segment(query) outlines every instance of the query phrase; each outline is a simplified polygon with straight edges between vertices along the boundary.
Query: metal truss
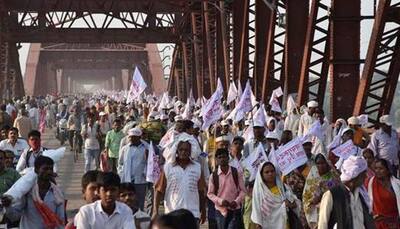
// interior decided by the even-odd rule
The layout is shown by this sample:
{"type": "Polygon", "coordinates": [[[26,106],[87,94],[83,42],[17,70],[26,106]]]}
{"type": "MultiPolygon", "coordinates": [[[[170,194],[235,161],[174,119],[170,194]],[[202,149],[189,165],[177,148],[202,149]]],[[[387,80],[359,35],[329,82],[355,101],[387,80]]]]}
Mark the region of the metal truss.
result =
{"type": "Polygon", "coordinates": [[[380,116],[389,113],[393,100],[400,73],[400,20],[398,12],[400,12],[400,0],[380,0],[378,7],[365,63],[361,78],[355,105],[354,110],[355,115],[364,113],[369,115],[370,121],[377,122],[380,116]]]}
{"type": "Polygon", "coordinates": [[[310,100],[316,100],[322,107],[324,100],[327,82],[329,66],[329,49],[330,45],[329,38],[330,31],[329,30],[329,16],[330,2],[322,0],[312,0],[311,9],[307,28],[305,48],[303,56],[298,93],[298,104],[304,104],[310,100]]]}

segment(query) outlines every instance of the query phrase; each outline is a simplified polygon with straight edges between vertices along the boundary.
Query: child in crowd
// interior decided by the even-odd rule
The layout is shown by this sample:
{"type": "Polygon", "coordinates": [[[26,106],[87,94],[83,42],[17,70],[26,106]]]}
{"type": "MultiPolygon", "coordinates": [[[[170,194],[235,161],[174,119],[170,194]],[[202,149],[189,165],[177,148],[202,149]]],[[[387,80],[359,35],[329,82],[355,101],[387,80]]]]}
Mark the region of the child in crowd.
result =
{"type": "Polygon", "coordinates": [[[120,191],[119,200],[120,201],[128,205],[131,209],[133,213],[133,217],[135,222],[136,229],[145,229],[149,228],[151,220],[150,216],[144,212],[140,210],[139,206],[137,201],[135,188],[133,184],[131,183],[121,183],[120,187],[120,191]]]}

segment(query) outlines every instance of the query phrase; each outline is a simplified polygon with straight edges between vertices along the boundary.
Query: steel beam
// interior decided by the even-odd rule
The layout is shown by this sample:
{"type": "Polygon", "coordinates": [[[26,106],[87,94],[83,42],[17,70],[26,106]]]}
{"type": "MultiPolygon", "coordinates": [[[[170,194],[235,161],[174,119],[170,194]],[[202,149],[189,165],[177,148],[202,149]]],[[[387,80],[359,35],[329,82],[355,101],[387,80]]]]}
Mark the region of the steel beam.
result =
{"type": "Polygon", "coordinates": [[[310,100],[316,100],[322,108],[324,101],[329,65],[329,49],[330,45],[329,28],[329,12],[330,4],[322,0],[312,0],[310,13],[308,21],[305,42],[305,47],[302,61],[298,91],[297,104],[301,105],[310,100]]]}
{"type": "Polygon", "coordinates": [[[154,29],[150,28],[130,29],[120,29],[116,28],[100,29],[76,28],[53,28],[39,29],[36,27],[14,27],[5,38],[6,40],[11,42],[32,43],[174,43],[178,41],[178,36],[173,28],[164,28],[154,29]]]}
{"type": "Polygon", "coordinates": [[[308,17],[309,15],[309,0],[301,0],[293,1],[287,0],[285,4],[286,8],[286,25],[285,48],[285,52],[284,81],[284,96],[282,100],[286,102],[287,94],[297,93],[298,88],[300,79],[301,65],[302,60],[304,51],[304,47],[306,35],[308,17]]]}
{"type": "Polygon", "coordinates": [[[364,113],[369,115],[370,121],[377,122],[379,117],[390,112],[391,106],[398,81],[400,72],[400,3],[395,1],[387,0],[380,0],[378,6],[366,59],[359,86],[353,113],[356,115],[364,113]]]}
{"type": "Polygon", "coordinates": [[[280,0],[277,3],[277,7],[275,11],[270,14],[270,18],[268,19],[269,27],[269,32],[267,38],[267,48],[264,67],[263,82],[262,101],[267,101],[271,94],[273,90],[279,86],[283,88],[284,84],[285,74],[284,68],[285,64],[285,41],[286,31],[283,18],[285,14],[286,10],[284,2],[280,0]]]}
{"type": "Polygon", "coordinates": [[[272,10],[261,0],[256,0],[255,32],[256,32],[255,50],[254,85],[254,93],[257,98],[261,98],[262,96],[263,85],[264,67],[266,55],[266,44],[269,28],[270,23],[265,23],[267,19],[271,17],[272,10]]]}
{"type": "Polygon", "coordinates": [[[354,0],[350,1],[344,0],[332,0],[332,5],[330,18],[331,23],[330,38],[331,36],[330,51],[330,90],[331,94],[330,99],[330,104],[331,120],[335,120],[339,118],[346,118],[352,115],[360,77],[360,72],[359,68],[360,62],[360,10],[361,0],[354,0]]]}

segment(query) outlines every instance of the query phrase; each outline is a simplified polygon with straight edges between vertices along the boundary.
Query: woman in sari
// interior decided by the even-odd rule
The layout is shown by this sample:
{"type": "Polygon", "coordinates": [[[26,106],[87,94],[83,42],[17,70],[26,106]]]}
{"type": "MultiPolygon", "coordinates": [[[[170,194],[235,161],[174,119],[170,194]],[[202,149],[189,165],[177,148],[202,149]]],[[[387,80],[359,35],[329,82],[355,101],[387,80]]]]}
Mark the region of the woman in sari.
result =
{"type": "Polygon", "coordinates": [[[393,176],[392,176],[389,168],[389,164],[386,160],[382,159],[377,159],[375,162],[375,176],[370,179],[368,183],[368,192],[372,206],[372,210],[376,228],[379,229],[399,229],[400,227],[400,181],[393,176]]]}
{"type": "Polygon", "coordinates": [[[252,207],[251,220],[256,224],[256,228],[260,229],[273,228],[280,229],[289,228],[287,208],[293,209],[297,207],[295,203],[296,198],[288,186],[282,184],[279,177],[276,172],[275,167],[271,162],[265,162],[257,173],[253,190],[252,207]]]}
{"type": "Polygon", "coordinates": [[[339,177],[335,170],[332,168],[323,154],[317,154],[315,158],[315,164],[312,168],[306,180],[305,187],[303,193],[303,204],[304,210],[308,224],[311,229],[317,228],[318,222],[319,210],[319,206],[323,193],[329,189],[336,186],[340,183],[339,177]]]}

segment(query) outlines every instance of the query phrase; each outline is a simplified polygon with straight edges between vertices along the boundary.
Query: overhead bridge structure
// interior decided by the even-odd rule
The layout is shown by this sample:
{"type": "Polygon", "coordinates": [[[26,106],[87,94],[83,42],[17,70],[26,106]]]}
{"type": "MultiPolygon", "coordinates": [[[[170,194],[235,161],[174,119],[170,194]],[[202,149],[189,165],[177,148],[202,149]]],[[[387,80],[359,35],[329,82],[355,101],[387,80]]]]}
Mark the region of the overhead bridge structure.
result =
{"type": "MultiPolygon", "coordinates": [[[[42,94],[49,91],[68,92],[74,91],[74,79],[88,68],[96,69],[97,77],[108,82],[107,87],[118,88],[127,86],[121,69],[129,75],[134,65],[141,66],[149,82],[155,83],[158,78],[152,73],[151,66],[158,66],[149,62],[148,45],[156,43],[175,43],[171,58],[171,62],[167,89],[171,95],[175,95],[184,101],[191,89],[196,97],[209,97],[216,87],[219,77],[226,90],[231,80],[244,86],[249,79],[257,98],[266,102],[274,89],[280,86],[284,89],[284,100],[289,93],[295,95],[300,105],[309,100],[316,100],[321,104],[328,103],[332,120],[354,114],[369,114],[370,121],[376,121],[378,117],[390,111],[395,93],[400,71],[400,0],[383,0],[371,1],[371,15],[361,15],[361,0],[183,0],[20,0],[0,0],[0,88],[3,98],[23,95],[23,82],[18,59],[18,43],[39,43],[31,46],[25,80],[25,94],[42,94]],[[366,56],[360,58],[360,26],[364,20],[374,21],[366,56]],[[120,51],[126,48],[132,50],[120,51]]],[[[87,76],[87,80],[96,76],[87,76]]]]}

